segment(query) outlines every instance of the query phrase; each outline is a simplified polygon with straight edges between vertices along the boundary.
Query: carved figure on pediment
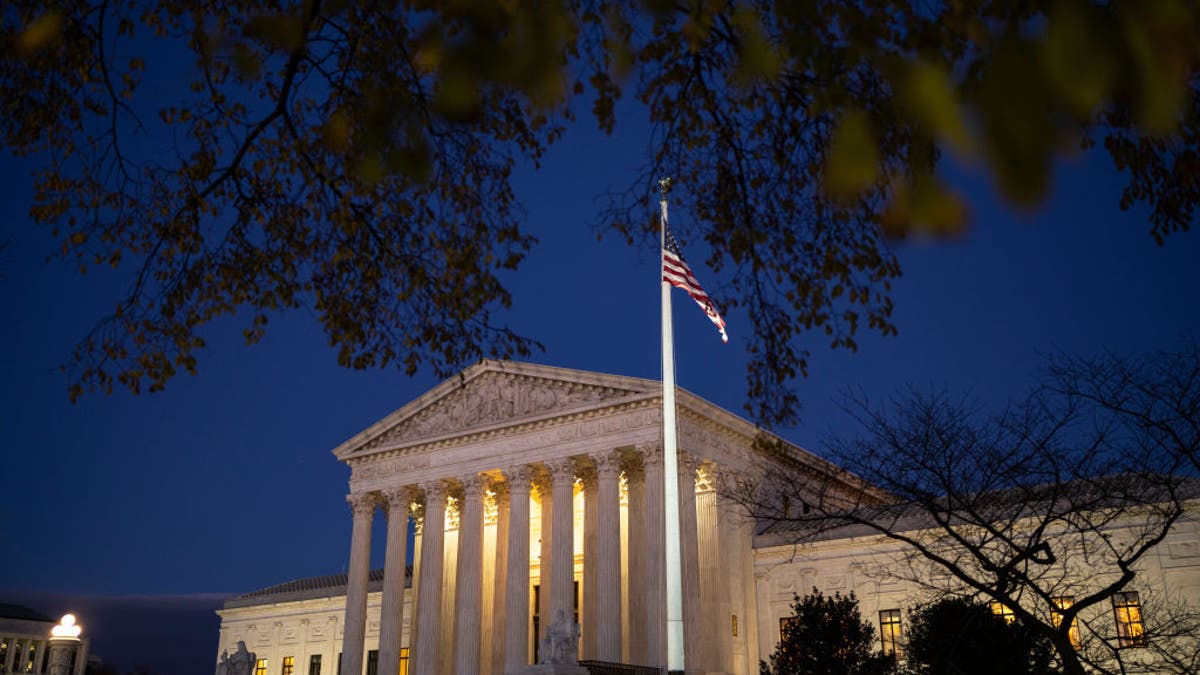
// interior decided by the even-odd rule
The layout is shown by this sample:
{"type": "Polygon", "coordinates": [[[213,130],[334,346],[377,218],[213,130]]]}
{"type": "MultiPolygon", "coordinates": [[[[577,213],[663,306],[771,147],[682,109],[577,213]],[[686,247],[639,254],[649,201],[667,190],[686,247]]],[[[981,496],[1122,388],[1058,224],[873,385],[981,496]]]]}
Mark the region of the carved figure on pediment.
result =
{"type": "Polygon", "coordinates": [[[532,403],[530,412],[537,412],[549,409],[556,406],[558,398],[557,392],[550,388],[546,387],[531,390],[531,399],[532,403]]]}
{"type": "Polygon", "coordinates": [[[223,650],[217,670],[218,675],[251,675],[256,661],[256,654],[248,651],[244,641],[239,640],[235,651],[231,656],[227,650],[223,650]]]}
{"type": "Polygon", "coordinates": [[[369,443],[366,448],[380,447],[404,439],[415,439],[547,412],[573,404],[596,402],[629,393],[624,390],[492,373],[487,373],[472,381],[387,431],[369,443]]]}
{"type": "Polygon", "coordinates": [[[578,648],[579,626],[572,620],[567,619],[563,610],[559,609],[556,614],[556,620],[547,627],[545,636],[540,643],[540,663],[547,664],[570,663],[577,663],[578,648]]]}

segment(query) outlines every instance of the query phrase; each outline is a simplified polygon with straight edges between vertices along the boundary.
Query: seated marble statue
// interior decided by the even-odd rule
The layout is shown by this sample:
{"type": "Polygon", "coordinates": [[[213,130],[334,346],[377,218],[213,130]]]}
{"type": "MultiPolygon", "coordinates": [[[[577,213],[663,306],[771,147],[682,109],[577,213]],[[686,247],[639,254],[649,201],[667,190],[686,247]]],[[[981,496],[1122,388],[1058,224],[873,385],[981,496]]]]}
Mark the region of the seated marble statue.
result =
{"type": "Polygon", "coordinates": [[[540,643],[540,657],[539,662],[544,664],[565,663],[577,663],[579,627],[576,623],[566,618],[564,610],[557,610],[555,621],[548,626],[544,637],[540,643]]]}
{"type": "Polygon", "coordinates": [[[257,655],[248,651],[244,641],[239,640],[235,652],[229,656],[227,650],[223,650],[217,670],[218,675],[252,675],[257,655]]]}

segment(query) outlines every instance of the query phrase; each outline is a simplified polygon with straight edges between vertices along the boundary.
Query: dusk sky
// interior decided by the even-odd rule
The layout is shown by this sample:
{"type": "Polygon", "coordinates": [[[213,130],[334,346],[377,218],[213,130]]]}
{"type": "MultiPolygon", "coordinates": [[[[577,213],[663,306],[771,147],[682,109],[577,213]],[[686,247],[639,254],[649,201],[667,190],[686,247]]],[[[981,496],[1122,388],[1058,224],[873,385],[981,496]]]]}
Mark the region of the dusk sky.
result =
{"type": "MultiPolygon", "coordinates": [[[[0,589],[91,595],[129,595],[238,593],[300,577],[344,571],[349,549],[350,513],[344,502],[349,472],[329,450],[439,382],[428,371],[411,378],[394,369],[359,371],[341,369],[310,311],[275,315],[261,344],[243,347],[237,318],[207,328],[197,376],[178,376],[162,394],[92,394],[71,405],[59,366],[95,320],[114,305],[123,282],[119,275],[80,276],[62,262],[44,262],[53,242],[29,220],[30,164],[4,156],[0,186],[4,236],[12,241],[0,264],[0,300],[7,318],[0,342],[3,389],[0,434],[7,496],[0,517],[6,543],[0,589]]],[[[947,170],[953,183],[967,194],[975,218],[968,233],[958,240],[894,242],[905,274],[895,285],[897,338],[863,334],[858,352],[832,351],[814,334],[810,377],[798,383],[805,408],[803,423],[781,435],[821,455],[826,432],[851,430],[834,400],[847,387],[880,397],[904,385],[950,385],[995,406],[1022,394],[1036,374],[1042,353],[1136,352],[1177,346],[1190,336],[1200,336],[1200,232],[1176,234],[1160,247],[1151,238],[1142,212],[1118,210],[1121,178],[1099,153],[1060,165],[1050,201],[1035,212],[1018,211],[998,198],[987,177],[977,169],[947,170]]],[[[536,363],[658,379],[659,367],[657,250],[636,250],[609,236],[597,242],[598,193],[627,187],[649,138],[644,127],[628,123],[606,138],[583,116],[537,171],[519,171],[515,190],[527,208],[527,230],[541,240],[519,271],[509,277],[515,307],[502,317],[513,328],[546,344],[536,363]]],[[[734,412],[741,412],[745,394],[745,316],[735,311],[726,316],[731,342],[724,346],[706,317],[683,294],[675,293],[677,371],[679,385],[734,412]]],[[[724,278],[705,268],[702,244],[684,240],[684,251],[712,297],[722,300],[724,278]]],[[[382,518],[377,518],[374,565],[382,565],[382,518]]],[[[691,219],[686,204],[674,204],[672,221],[691,219]]]]}

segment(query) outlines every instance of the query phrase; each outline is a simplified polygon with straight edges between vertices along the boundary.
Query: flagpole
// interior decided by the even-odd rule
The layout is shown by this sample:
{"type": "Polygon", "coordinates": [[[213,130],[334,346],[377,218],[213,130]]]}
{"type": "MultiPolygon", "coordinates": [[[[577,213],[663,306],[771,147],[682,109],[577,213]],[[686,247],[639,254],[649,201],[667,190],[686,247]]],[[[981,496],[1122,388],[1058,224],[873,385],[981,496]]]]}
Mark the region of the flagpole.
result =
{"type": "MultiPolygon", "coordinates": [[[[671,302],[671,284],[664,279],[661,283],[661,296],[663,411],[663,460],[664,466],[665,540],[668,672],[684,673],[684,640],[680,540],[679,491],[677,459],[675,380],[671,302]]],[[[658,181],[661,194],[660,235],[660,256],[665,256],[668,215],[667,195],[671,181],[667,178],[658,181]]],[[[663,277],[663,260],[660,260],[659,277],[663,277]]]]}

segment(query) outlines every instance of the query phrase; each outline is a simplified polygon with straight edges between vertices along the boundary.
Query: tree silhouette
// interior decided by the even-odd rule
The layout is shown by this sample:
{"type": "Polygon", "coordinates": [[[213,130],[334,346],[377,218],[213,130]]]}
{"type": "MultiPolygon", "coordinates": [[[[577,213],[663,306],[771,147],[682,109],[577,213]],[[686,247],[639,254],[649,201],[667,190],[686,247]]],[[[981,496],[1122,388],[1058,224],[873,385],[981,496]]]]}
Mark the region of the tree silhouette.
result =
{"type": "Polygon", "coordinates": [[[891,283],[901,272],[885,237],[960,231],[969,213],[936,172],[942,152],[985,164],[1011,202],[1036,205],[1046,192],[1050,168],[1069,148],[1102,148],[1129,179],[1119,206],[1149,205],[1151,234],[1160,241],[1192,225],[1198,201],[1200,11],[1179,0],[912,3],[908,0],[785,2],[766,0],[617,3],[582,0],[357,3],[340,1],[11,0],[0,20],[0,143],[39,164],[31,216],[54,229],[63,256],[83,269],[108,265],[124,271],[129,289],[78,345],[69,364],[73,397],[93,389],[160,389],[179,371],[195,372],[207,323],[236,314],[248,343],[260,339],[275,311],[309,307],[319,319],[342,365],[360,368],[396,363],[409,372],[427,366],[443,376],[480,356],[525,356],[538,345],[496,319],[511,299],[501,275],[518,266],[532,245],[509,179],[517,161],[537,162],[549,145],[561,141],[579,100],[589,96],[597,125],[612,132],[619,98],[631,95],[648,111],[654,142],[627,190],[608,195],[601,222],[629,242],[653,239],[652,181],[665,174],[678,178],[676,198],[690,213],[677,234],[709,245],[708,265],[729,275],[715,295],[722,306],[742,306],[750,318],[749,411],[765,425],[793,422],[800,406],[792,382],[806,373],[812,332],[836,348],[855,349],[861,331],[893,334],[891,283]]]}
{"type": "Polygon", "coordinates": [[[760,675],[889,675],[896,672],[896,662],[893,656],[880,653],[875,649],[875,632],[872,625],[862,619],[855,594],[825,596],[815,587],[810,595],[795,598],[792,616],[784,619],[781,625],[781,638],[768,663],[760,663],[760,675]]]}
{"type": "MultiPolygon", "coordinates": [[[[832,460],[865,486],[857,495],[801,473],[769,472],[757,483],[745,482],[725,488],[774,530],[800,543],[833,533],[877,534],[900,545],[896,560],[887,562],[887,574],[933,594],[971,595],[1005,608],[1026,629],[1053,646],[1062,670],[1069,674],[1125,672],[1130,663],[1195,650],[1175,628],[1195,625],[1196,608],[1177,607],[1168,627],[1144,638],[1156,644],[1132,656],[1111,632],[1114,602],[1122,594],[1163,584],[1159,579],[1144,583],[1146,564],[1159,555],[1169,537],[1189,525],[1200,491],[1193,463],[1196,451],[1195,416],[1185,412],[1200,393],[1200,381],[1181,365],[1195,362],[1200,348],[1194,345],[1177,353],[1159,353],[1133,360],[1057,358],[1027,399],[990,415],[971,400],[942,390],[905,390],[879,402],[856,394],[846,404],[859,423],[859,433],[832,440],[832,460]],[[1120,380],[1130,387],[1109,388],[1110,373],[1135,371],[1145,377],[1120,380]],[[1115,361],[1138,365],[1138,369],[1112,370],[1115,361]],[[1140,398],[1109,396],[1132,391],[1136,380],[1140,398]],[[1136,411],[1154,411],[1154,425],[1136,411]],[[785,504],[807,504],[805,509],[787,509],[785,504]],[[1092,370],[1098,362],[1111,368],[1092,370]],[[1079,631],[1086,649],[1079,650],[1079,631]]],[[[1160,658],[1155,667],[1166,673],[1169,665],[1160,658]]]]}
{"type": "Polygon", "coordinates": [[[1054,650],[1046,639],[1026,629],[1018,622],[1009,622],[994,613],[987,605],[960,598],[945,598],[912,612],[906,652],[906,672],[916,675],[1052,675],[1058,672],[1052,665],[1054,650]]]}

